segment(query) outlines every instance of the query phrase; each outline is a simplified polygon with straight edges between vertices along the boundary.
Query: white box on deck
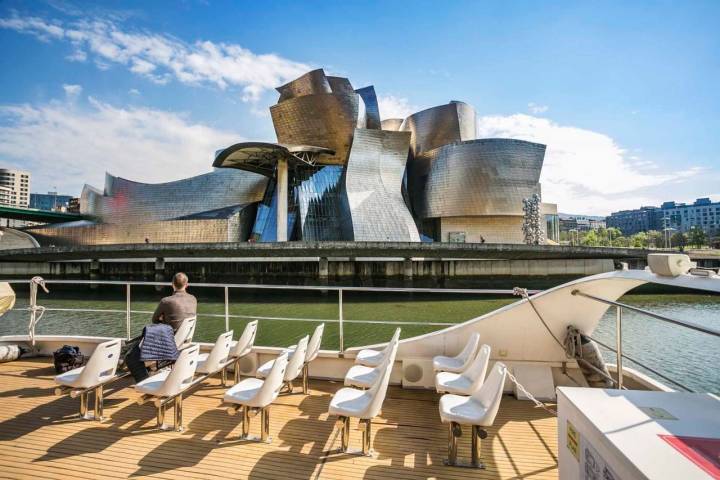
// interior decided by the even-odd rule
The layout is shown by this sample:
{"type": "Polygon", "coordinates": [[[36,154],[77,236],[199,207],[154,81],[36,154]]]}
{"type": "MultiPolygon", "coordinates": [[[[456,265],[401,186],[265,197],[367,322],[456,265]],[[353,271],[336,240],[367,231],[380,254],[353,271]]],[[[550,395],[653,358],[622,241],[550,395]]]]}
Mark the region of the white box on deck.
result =
{"type": "Polygon", "coordinates": [[[690,480],[711,478],[706,472],[664,440],[658,435],[668,435],[710,438],[720,438],[720,400],[710,395],[679,392],[624,391],[573,387],[558,387],[558,430],[559,474],[561,480],[582,479],[622,480],[641,479],[667,479],[690,480]]]}
{"type": "MultiPolygon", "coordinates": [[[[532,395],[538,400],[543,401],[554,401],[556,397],[553,377],[551,367],[547,365],[527,364],[513,364],[512,371],[518,382],[532,395]]],[[[529,398],[517,388],[517,385],[513,384],[514,393],[517,399],[522,400],[529,400],[529,398]]]]}

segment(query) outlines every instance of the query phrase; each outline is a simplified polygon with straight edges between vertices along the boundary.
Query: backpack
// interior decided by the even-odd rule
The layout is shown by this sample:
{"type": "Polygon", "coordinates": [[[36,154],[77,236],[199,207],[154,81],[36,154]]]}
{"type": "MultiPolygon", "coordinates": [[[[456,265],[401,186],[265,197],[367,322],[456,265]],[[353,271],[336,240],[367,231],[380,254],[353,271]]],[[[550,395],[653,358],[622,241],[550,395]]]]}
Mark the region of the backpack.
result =
{"type": "Polygon", "coordinates": [[[53,353],[55,372],[60,374],[84,365],[86,357],[80,353],[80,347],[65,345],[53,353]]]}

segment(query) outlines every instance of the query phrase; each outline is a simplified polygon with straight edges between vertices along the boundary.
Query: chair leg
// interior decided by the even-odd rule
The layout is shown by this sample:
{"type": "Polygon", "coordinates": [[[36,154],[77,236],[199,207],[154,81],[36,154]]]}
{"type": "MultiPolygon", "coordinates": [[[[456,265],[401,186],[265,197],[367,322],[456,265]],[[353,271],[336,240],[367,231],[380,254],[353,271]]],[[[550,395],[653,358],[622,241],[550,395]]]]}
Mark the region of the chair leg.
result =
{"type": "Polygon", "coordinates": [[[484,465],[480,461],[480,440],[487,438],[487,432],[474,424],[471,428],[471,463],[458,461],[457,458],[458,449],[457,444],[457,438],[462,435],[462,428],[457,422],[451,422],[449,426],[448,437],[448,459],[444,461],[445,465],[458,467],[477,468],[484,469],[484,465]]]}
{"type": "Polygon", "coordinates": [[[175,431],[179,432],[183,431],[183,395],[181,394],[175,397],[174,404],[174,421],[175,431]]]}
{"type": "Polygon", "coordinates": [[[227,385],[227,367],[226,367],[221,370],[221,385],[222,387],[226,387],[227,385]]]}
{"type": "Polygon", "coordinates": [[[95,388],[95,401],[94,410],[95,420],[100,421],[104,420],[103,414],[104,408],[104,385],[100,385],[95,388]]]}
{"type": "Polygon", "coordinates": [[[365,423],[365,428],[363,431],[362,450],[362,454],[366,456],[371,455],[371,420],[367,419],[362,421],[365,423]]]}
{"type": "Polygon", "coordinates": [[[457,465],[457,437],[461,435],[462,431],[460,425],[455,422],[451,422],[449,425],[448,436],[448,458],[445,462],[446,465],[455,466],[457,465]]]}
{"type": "Polygon", "coordinates": [[[340,417],[341,427],[341,450],[343,453],[347,453],[349,448],[350,420],[350,417],[340,417]]]}
{"type": "Polygon", "coordinates": [[[269,429],[270,421],[269,410],[269,406],[261,409],[261,436],[260,441],[267,443],[271,443],[271,439],[269,436],[269,429]]]}
{"type": "Polygon", "coordinates": [[[233,367],[234,374],[234,384],[235,384],[239,383],[240,379],[240,367],[239,369],[240,364],[240,360],[239,359],[234,362],[234,369],[233,367]]]}
{"type": "Polygon", "coordinates": [[[161,404],[157,406],[157,425],[158,429],[164,430],[167,428],[165,424],[165,416],[166,406],[161,404]]]}
{"type": "Polygon", "coordinates": [[[80,414],[81,418],[88,420],[94,419],[88,412],[89,408],[89,391],[84,391],[79,394],[80,400],[80,414]]]}
{"type": "Polygon", "coordinates": [[[479,441],[480,431],[479,433],[480,427],[473,425],[472,429],[471,448],[471,466],[478,468],[482,468],[482,465],[479,460],[479,455],[480,439],[479,441]]]}
{"type": "Polygon", "coordinates": [[[242,437],[240,438],[246,439],[249,437],[250,417],[250,410],[248,406],[242,405],[242,437]]]}
{"type": "Polygon", "coordinates": [[[309,364],[306,363],[303,367],[302,373],[303,377],[302,381],[303,393],[303,394],[307,395],[309,391],[309,364]]]}

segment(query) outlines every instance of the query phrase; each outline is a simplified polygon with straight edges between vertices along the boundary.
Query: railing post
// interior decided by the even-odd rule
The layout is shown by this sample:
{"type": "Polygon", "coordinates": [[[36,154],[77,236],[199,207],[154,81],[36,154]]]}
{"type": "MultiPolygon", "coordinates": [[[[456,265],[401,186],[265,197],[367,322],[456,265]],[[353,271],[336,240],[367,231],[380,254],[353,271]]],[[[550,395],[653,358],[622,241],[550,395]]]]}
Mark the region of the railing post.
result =
{"type": "Polygon", "coordinates": [[[622,360],[623,362],[622,353],[622,307],[618,306],[616,308],[616,347],[617,361],[617,385],[618,389],[623,389],[623,371],[622,360]]]}
{"type": "Polygon", "coordinates": [[[129,341],[131,338],[131,286],[128,282],[126,285],[126,337],[129,341]]]}
{"type": "Polygon", "coordinates": [[[343,308],[343,290],[339,288],[338,292],[339,320],[339,348],[340,352],[344,352],[344,343],[343,308]]]}
{"type": "Polygon", "coordinates": [[[224,288],[224,297],[225,317],[225,332],[229,331],[229,289],[226,285],[224,288]]]}

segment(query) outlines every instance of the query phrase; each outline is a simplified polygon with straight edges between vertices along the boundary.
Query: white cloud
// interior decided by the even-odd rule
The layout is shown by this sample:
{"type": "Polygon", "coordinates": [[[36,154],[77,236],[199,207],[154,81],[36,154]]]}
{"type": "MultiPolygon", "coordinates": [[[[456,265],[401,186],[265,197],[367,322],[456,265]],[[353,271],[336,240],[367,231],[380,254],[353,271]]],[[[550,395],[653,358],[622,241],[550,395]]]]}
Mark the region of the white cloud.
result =
{"type": "Polygon", "coordinates": [[[533,102],[529,102],[531,103],[528,103],[528,109],[531,113],[535,114],[539,114],[547,112],[550,108],[546,105],[543,105],[537,104],[533,102]]]}
{"type": "Polygon", "coordinates": [[[128,91],[128,92],[130,95],[137,96],[141,95],[141,92],[137,89],[133,88],[128,91]]]}
{"type": "Polygon", "coordinates": [[[238,135],[192,122],[183,114],[147,108],[121,108],[90,98],[88,106],[83,107],[71,102],[52,102],[43,106],[23,105],[0,105],[0,156],[4,163],[32,171],[34,190],[42,191],[56,185],[64,193],[78,195],[84,182],[103,187],[105,171],[141,182],[166,182],[210,171],[214,151],[242,140],[238,135]]]}
{"type": "Polygon", "coordinates": [[[657,195],[657,187],[684,181],[689,177],[697,175],[701,169],[692,166],[680,172],[661,172],[653,162],[638,158],[630,160],[626,152],[610,137],[604,134],[580,128],[560,125],[550,120],[523,114],[516,114],[508,116],[484,116],[478,118],[478,138],[499,137],[520,139],[546,144],[547,148],[541,179],[544,201],[558,203],[560,211],[566,212],[604,215],[620,209],[637,208],[642,205],[658,205],[663,199],[657,195]]]}
{"type": "Polygon", "coordinates": [[[82,86],[74,84],[63,84],[62,86],[66,96],[70,99],[75,99],[79,96],[82,91],[82,86]]]}
{"type": "Polygon", "coordinates": [[[172,79],[191,85],[212,85],[222,89],[236,87],[241,89],[243,101],[257,100],[262,93],[297,77],[311,68],[307,65],[286,59],[274,54],[257,54],[236,44],[211,42],[199,40],[191,44],[165,34],[124,30],[112,19],[80,20],[65,24],[36,17],[14,15],[9,18],[0,18],[0,27],[31,35],[44,41],[61,40],[72,44],[73,52],[65,58],[72,61],[85,61],[91,54],[97,67],[105,71],[112,64],[123,65],[135,74],[145,77],[156,83],[163,84],[172,79]]]}
{"type": "Polygon", "coordinates": [[[378,96],[378,103],[380,114],[382,119],[401,118],[403,119],[418,110],[418,108],[410,104],[407,98],[392,96],[394,95],[388,95],[386,96],[378,96]]]}

